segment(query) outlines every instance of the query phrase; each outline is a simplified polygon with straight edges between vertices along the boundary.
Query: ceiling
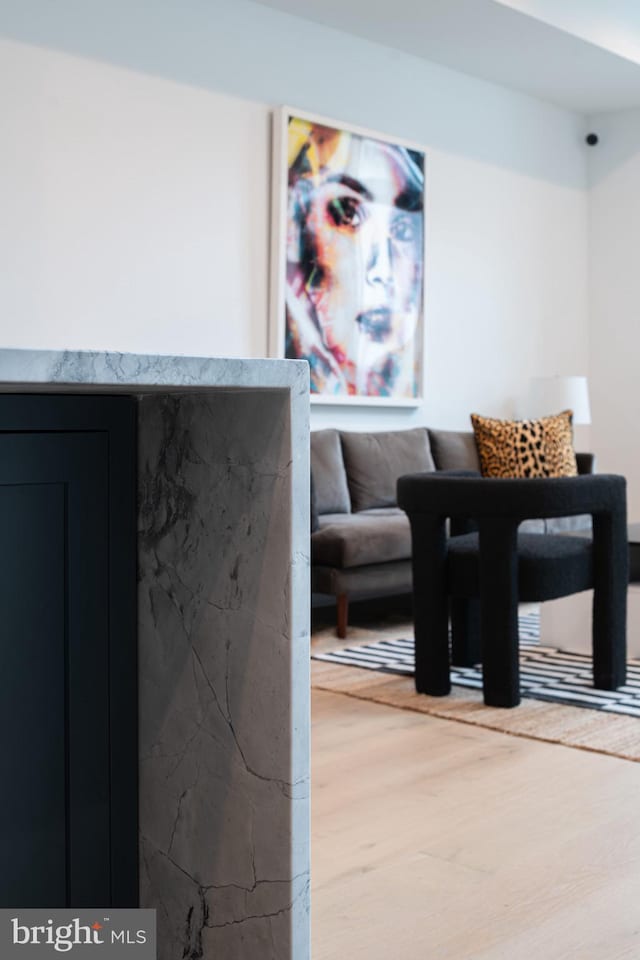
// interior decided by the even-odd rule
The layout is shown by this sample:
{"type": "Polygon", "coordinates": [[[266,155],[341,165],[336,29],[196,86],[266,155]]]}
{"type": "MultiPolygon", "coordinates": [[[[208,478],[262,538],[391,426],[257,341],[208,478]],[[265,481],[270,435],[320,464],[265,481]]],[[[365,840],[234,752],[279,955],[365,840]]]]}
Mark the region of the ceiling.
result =
{"type": "Polygon", "coordinates": [[[515,89],[553,103],[586,114],[640,106],[640,3],[636,0],[259,0],[262,4],[515,89]]]}

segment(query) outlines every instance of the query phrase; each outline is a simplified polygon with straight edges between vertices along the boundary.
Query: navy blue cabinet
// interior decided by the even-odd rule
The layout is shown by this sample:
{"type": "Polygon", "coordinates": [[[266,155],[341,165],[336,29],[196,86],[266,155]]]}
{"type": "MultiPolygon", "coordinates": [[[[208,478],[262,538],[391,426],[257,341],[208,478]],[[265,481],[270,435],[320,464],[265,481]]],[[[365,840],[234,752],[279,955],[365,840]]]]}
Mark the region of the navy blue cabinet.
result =
{"type": "Polygon", "coordinates": [[[138,897],[137,838],[136,416],[134,399],[125,397],[79,396],[0,396],[0,785],[0,907],[45,907],[136,906],[138,897]]]}

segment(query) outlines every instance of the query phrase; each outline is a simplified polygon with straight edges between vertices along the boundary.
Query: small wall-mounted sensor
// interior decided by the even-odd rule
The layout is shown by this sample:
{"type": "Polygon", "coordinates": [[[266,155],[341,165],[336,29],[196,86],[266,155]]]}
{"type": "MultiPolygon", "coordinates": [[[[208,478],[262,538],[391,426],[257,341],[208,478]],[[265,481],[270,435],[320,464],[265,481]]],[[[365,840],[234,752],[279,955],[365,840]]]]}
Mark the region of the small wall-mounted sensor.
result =
{"type": "Polygon", "coordinates": [[[596,146],[599,141],[597,134],[593,133],[588,133],[585,138],[585,142],[590,146],[596,146]]]}

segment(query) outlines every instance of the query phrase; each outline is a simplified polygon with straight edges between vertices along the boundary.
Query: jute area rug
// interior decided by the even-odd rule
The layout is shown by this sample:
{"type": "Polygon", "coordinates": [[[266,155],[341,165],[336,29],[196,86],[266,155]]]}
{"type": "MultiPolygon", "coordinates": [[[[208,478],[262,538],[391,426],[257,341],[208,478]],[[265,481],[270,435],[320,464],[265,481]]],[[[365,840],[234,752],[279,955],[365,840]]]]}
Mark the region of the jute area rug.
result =
{"type": "MultiPolygon", "coordinates": [[[[517,708],[509,709],[486,707],[483,702],[481,691],[453,687],[450,696],[437,698],[415,693],[413,678],[313,660],[311,664],[312,689],[328,691],[401,709],[417,712],[447,720],[474,725],[514,736],[534,739],[640,762],[640,719],[525,698],[517,708]]],[[[338,646],[338,642],[328,629],[312,636],[312,652],[338,646]]],[[[361,629],[344,644],[383,638],[386,631],[361,629]]],[[[407,635],[411,628],[409,623],[399,634],[397,624],[393,629],[396,635],[407,635]]]]}

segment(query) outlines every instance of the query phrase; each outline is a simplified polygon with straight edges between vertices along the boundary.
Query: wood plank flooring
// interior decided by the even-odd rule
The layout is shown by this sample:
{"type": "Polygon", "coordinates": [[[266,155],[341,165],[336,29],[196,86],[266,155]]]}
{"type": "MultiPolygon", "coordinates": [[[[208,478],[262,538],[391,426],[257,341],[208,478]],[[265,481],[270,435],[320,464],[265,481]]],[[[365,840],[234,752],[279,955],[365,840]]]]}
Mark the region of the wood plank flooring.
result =
{"type": "Polygon", "coordinates": [[[626,960],[640,959],[640,764],[505,735],[325,692],[314,691],[312,741],[312,922],[314,960],[626,960]]]}

